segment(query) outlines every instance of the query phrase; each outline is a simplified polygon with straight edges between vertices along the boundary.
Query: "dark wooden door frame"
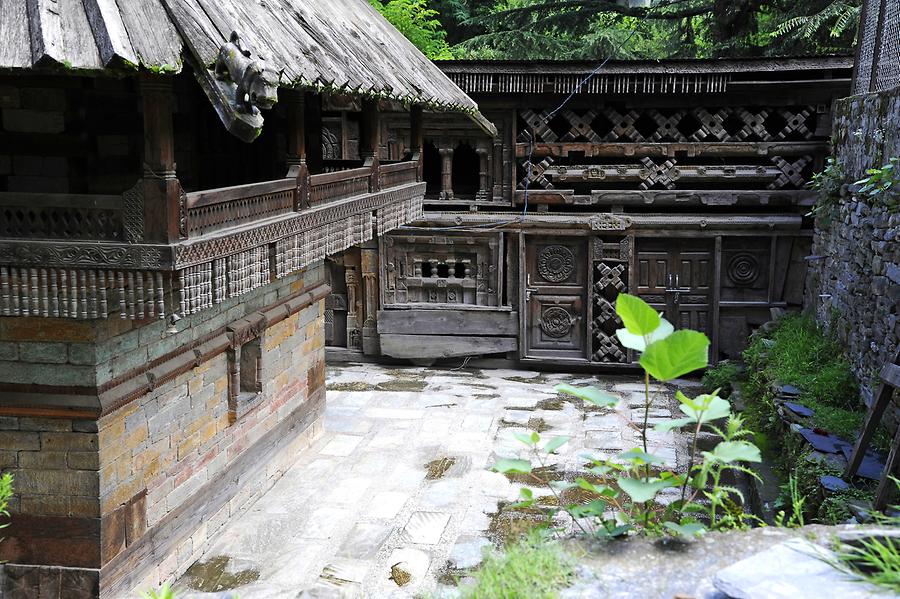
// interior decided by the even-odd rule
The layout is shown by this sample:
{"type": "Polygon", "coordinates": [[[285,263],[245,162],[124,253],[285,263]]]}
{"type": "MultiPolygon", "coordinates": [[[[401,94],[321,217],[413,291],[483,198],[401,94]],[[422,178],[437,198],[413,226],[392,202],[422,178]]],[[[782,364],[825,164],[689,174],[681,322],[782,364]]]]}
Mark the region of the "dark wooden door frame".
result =
{"type": "Polygon", "coordinates": [[[576,362],[577,363],[590,363],[590,329],[591,273],[591,257],[588,245],[590,238],[590,232],[579,230],[536,229],[532,231],[519,231],[519,295],[520,307],[519,314],[520,324],[519,347],[519,360],[576,362]],[[531,311],[529,306],[527,247],[527,237],[537,237],[580,238],[584,246],[582,257],[585,278],[582,298],[582,312],[580,325],[582,329],[582,358],[551,358],[528,355],[530,330],[529,321],[531,311]]]}

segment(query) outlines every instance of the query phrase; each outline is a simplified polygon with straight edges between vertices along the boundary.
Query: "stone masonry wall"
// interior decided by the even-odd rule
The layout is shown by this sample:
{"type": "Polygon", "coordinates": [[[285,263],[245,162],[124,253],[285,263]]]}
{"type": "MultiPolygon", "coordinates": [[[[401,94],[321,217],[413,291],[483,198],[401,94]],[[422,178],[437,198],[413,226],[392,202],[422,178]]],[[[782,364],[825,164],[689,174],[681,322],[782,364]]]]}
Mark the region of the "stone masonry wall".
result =
{"type": "Polygon", "coordinates": [[[151,364],[194,347],[244,318],[319,285],[324,280],[321,264],[178,321],[176,333],[167,332],[167,322],[122,320],[84,321],[32,318],[0,318],[0,385],[12,390],[0,402],[4,415],[21,411],[16,401],[43,401],[53,417],[0,416],[0,465],[14,473],[13,525],[5,530],[0,559],[6,559],[4,590],[24,589],[22,597],[68,589],[64,596],[121,596],[175,579],[203,551],[217,529],[272,485],[307,444],[321,432],[321,409],[324,404],[324,300],[318,299],[261,331],[261,391],[246,409],[229,418],[229,353],[223,346],[206,360],[119,407],[106,406],[100,419],[88,415],[102,398],[134,380],[147,380],[146,367],[151,364]],[[243,459],[239,480],[196,505],[197,498],[210,484],[228,481],[232,467],[243,459]],[[53,571],[54,578],[21,564],[51,564],[72,569],[53,571]],[[214,504],[215,512],[195,513],[214,504]]]}
{"type": "Polygon", "coordinates": [[[833,330],[845,347],[845,353],[866,394],[870,394],[877,385],[877,375],[884,363],[892,358],[900,340],[900,214],[891,214],[884,206],[874,206],[854,193],[852,183],[864,177],[867,169],[881,166],[900,154],[900,87],[887,92],[855,96],[838,101],[835,111],[835,154],[849,184],[835,213],[817,218],[807,285],[807,306],[813,309],[820,324],[833,330]]]}

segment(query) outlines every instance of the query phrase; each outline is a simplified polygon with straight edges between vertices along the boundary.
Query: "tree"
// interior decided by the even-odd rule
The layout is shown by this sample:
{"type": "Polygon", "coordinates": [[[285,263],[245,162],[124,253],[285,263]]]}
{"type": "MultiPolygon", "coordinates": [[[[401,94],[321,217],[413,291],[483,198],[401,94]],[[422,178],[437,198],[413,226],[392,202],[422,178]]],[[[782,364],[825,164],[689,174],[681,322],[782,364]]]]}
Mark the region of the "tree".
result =
{"type": "Polygon", "coordinates": [[[427,7],[427,0],[389,0],[383,3],[379,0],[368,0],[376,9],[426,56],[431,59],[448,59],[453,57],[446,39],[446,33],[439,19],[434,18],[439,14],[434,10],[427,7]]]}
{"type": "Polygon", "coordinates": [[[458,55],[475,58],[577,58],[594,59],[604,56],[635,58],[748,56],[791,53],[795,54],[849,53],[853,47],[861,0],[496,0],[491,8],[485,9],[475,0],[434,0],[444,16],[452,15],[455,29],[468,29],[470,36],[458,42],[454,49],[458,55]],[[458,20],[468,8],[468,20],[458,20]]]}

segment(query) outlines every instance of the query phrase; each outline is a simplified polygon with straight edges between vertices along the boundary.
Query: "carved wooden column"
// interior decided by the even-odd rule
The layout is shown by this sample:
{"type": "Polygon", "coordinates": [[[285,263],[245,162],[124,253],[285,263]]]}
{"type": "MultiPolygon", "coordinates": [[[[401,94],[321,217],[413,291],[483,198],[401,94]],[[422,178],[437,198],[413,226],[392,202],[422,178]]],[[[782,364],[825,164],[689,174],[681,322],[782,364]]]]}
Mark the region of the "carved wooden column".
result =
{"type": "Polygon", "coordinates": [[[476,200],[486,200],[490,199],[490,192],[488,188],[488,150],[483,147],[479,147],[475,150],[479,160],[479,188],[476,194],[476,200]]]}
{"type": "Polygon", "coordinates": [[[377,100],[363,100],[360,127],[360,154],[365,166],[370,167],[372,171],[370,186],[370,192],[380,191],[380,180],[378,175],[379,159],[381,140],[380,115],[377,100]]]}
{"type": "Polygon", "coordinates": [[[417,181],[423,181],[423,158],[424,136],[424,128],[423,107],[420,105],[412,105],[410,112],[410,139],[411,159],[417,161],[417,181]]]}
{"type": "Polygon", "coordinates": [[[373,240],[361,245],[361,270],[364,288],[364,319],[362,327],[362,348],[364,353],[368,355],[376,355],[380,353],[380,346],[377,333],[378,287],[378,250],[377,243],[373,240]]]}
{"type": "Polygon", "coordinates": [[[143,108],[144,132],[143,221],[143,237],[146,242],[171,243],[187,235],[180,186],[176,176],[176,165],[174,159],[173,105],[172,82],[170,77],[142,73],[139,77],[143,108]]]}
{"type": "Polygon", "coordinates": [[[346,345],[348,349],[362,350],[361,316],[362,312],[362,295],[360,291],[360,250],[353,248],[344,254],[345,279],[347,295],[346,345]]]}
{"type": "Polygon", "coordinates": [[[286,163],[289,169],[288,176],[297,177],[298,193],[297,201],[294,207],[295,211],[309,206],[309,171],[307,161],[305,110],[305,95],[294,90],[281,90],[281,102],[286,106],[287,118],[287,152],[286,163]]]}
{"type": "Polygon", "coordinates": [[[493,139],[493,166],[492,170],[493,182],[493,197],[502,197],[503,170],[503,146],[502,141],[498,138],[493,139]]]}
{"type": "Polygon", "coordinates": [[[439,150],[439,154],[441,158],[441,186],[440,199],[445,200],[453,200],[452,175],[453,149],[444,147],[439,150]]]}
{"type": "Polygon", "coordinates": [[[315,174],[323,172],[322,125],[322,100],[321,95],[313,93],[305,93],[303,113],[305,136],[306,161],[309,172],[315,174]]]}

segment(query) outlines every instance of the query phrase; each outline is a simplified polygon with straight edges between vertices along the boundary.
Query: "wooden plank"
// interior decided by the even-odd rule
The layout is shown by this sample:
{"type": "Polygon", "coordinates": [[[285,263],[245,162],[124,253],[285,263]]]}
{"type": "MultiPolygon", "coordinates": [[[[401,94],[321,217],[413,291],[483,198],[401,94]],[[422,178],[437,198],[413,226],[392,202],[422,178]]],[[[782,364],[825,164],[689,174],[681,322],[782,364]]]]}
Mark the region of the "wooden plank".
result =
{"type": "Polygon", "coordinates": [[[187,208],[194,208],[246,198],[292,190],[296,185],[296,178],[287,178],[270,181],[192,192],[187,194],[187,208]]]}
{"type": "Polygon", "coordinates": [[[26,4],[20,0],[0,0],[0,40],[4,40],[0,45],[0,65],[15,68],[23,68],[30,67],[32,63],[31,43],[28,13],[26,4]]]}
{"type": "Polygon", "coordinates": [[[495,312],[481,311],[459,311],[444,309],[436,310],[382,310],[377,313],[379,334],[444,335],[513,336],[518,335],[518,312],[512,311],[495,312]]]}
{"type": "Polygon", "coordinates": [[[47,61],[61,63],[67,58],[65,52],[62,29],[62,11],[58,3],[51,0],[26,0],[27,12],[30,34],[30,42],[32,54],[32,63],[37,64],[47,61]]]}
{"type": "MultiPolygon", "coordinates": [[[[538,143],[533,146],[533,158],[542,158],[548,156],[565,158],[574,153],[588,157],[639,157],[643,156],[662,157],[674,157],[678,154],[685,154],[690,157],[713,156],[747,157],[796,156],[808,154],[827,153],[828,145],[825,141],[797,142],[687,142],[665,143],[603,142],[594,143],[578,142],[538,143]]],[[[520,142],[515,145],[516,158],[526,158],[529,154],[530,144],[520,142]]]]}
{"type": "Polygon", "coordinates": [[[380,338],[382,354],[397,358],[420,358],[429,359],[511,352],[517,350],[518,344],[516,337],[445,336],[382,334],[380,338]]]}
{"type": "Polygon", "coordinates": [[[142,65],[147,66],[163,66],[180,69],[183,44],[181,38],[162,5],[160,0],[131,0],[117,3],[121,12],[121,16],[133,48],[142,65]]]}
{"type": "Polygon", "coordinates": [[[884,365],[880,374],[882,381],[886,384],[896,388],[900,388],[900,365],[899,365],[893,363],[884,365]]]}
{"type": "Polygon", "coordinates": [[[103,66],[109,66],[112,61],[117,58],[131,64],[138,64],[138,58],[134,51],[117,4],[115,0],[83,0],[87,18],[94,36],[103,66]]]}

